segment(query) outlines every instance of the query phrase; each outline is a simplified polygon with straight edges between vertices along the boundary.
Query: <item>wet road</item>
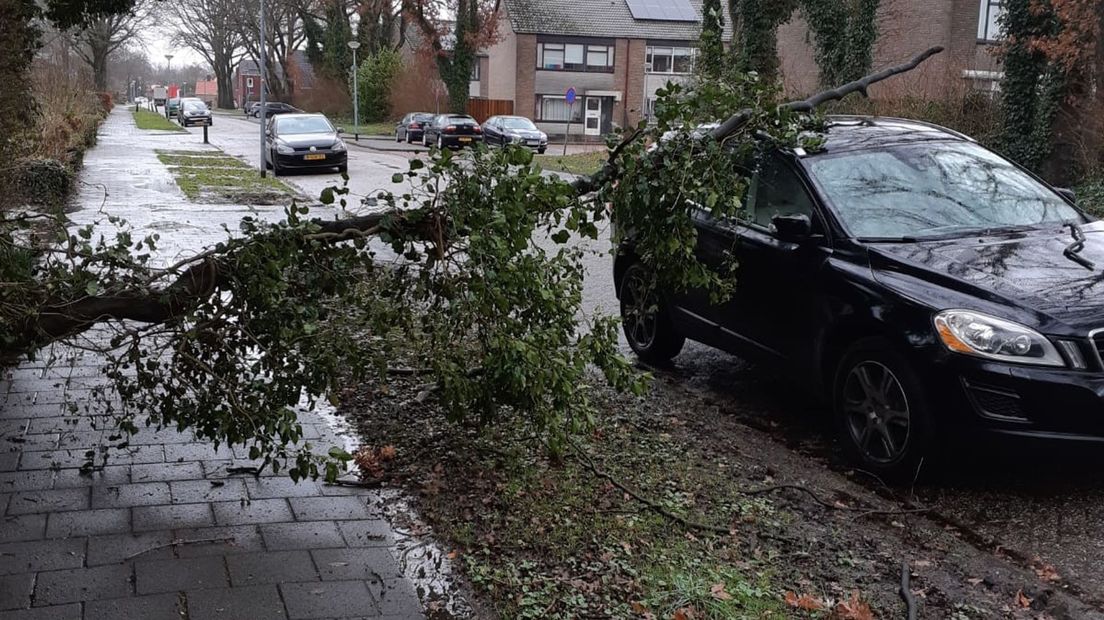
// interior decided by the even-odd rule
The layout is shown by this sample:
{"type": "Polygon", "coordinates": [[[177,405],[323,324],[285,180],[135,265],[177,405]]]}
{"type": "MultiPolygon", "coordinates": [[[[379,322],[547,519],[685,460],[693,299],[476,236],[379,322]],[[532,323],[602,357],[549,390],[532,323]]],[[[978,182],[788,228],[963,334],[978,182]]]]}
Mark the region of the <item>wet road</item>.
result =
{"type": "MultiPolygon", "coordinates": [[[[1104,448],[1002,443],[969,446],[934,475],[931,480],[905,492],[914,494],[917,502],[935,508],[940,515],[974,533],[974,542],[992,550],[997,546],[1024,562],[1036,557],[1054,566],[1061,579],[1057,585],[1067,584],[1087,602],[1104,606],[1104,471],[1104,448]]],[[[690,343],[665,375],[677,384],[712,397],[727,412],[754,426],[769,430],[786,444],[844,470],[833,443],[828,410],[776,373],[704,346],[690,343]]],[[[350,172],[352,190],[361,196],[390,185],[391,173],[406,170],[407,153],[350,147],[350,172]]],[[[608,231],[599,242],[584,244],[587,249],[584,313],[616,313],[617,303],[613,291],[608,231]]],[[[255,164],[259,162],[257,124],[240,119],[217,117],[211,136],[214,144],[255,164]]],[[[339,174],[313,174],[284,178],[309,196],[329,185],[341,183],[339,174]]]]}

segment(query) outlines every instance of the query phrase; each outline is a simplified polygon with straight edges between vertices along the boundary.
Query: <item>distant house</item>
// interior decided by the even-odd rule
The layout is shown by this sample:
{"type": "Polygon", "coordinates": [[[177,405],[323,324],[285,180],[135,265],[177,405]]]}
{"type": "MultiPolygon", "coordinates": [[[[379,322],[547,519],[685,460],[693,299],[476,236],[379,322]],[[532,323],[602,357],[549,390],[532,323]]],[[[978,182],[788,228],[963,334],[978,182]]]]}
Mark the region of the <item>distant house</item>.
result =
{"type": "MultiPolygon", "coordinates": [[[[233,77],[235,105],[242,108],[246,103],[260,100],[260,90],[262,81],[257,63],[251,59],[245,59],[240,62],[235,70],[233,77]]],[[[288,66],[289,81],[292,85],[292,99],[310,96],[315,87],[316,80],[314,71],[304,50],[296,50],[290,54],[288,66]]],[[[277,63],[276,68],[277,74],[283,76],[283,66],[277,63]]]]}
{"type": "Polygon", "coordinates": [[[213,79],[197,81],[195,85],[195,96],[205,101],[208,105],[213,107],[217,103],[218,91],[217,81],[213,79]]]}
{"type": "MultiPolygon", "coordinates": [[[[635,0],[612,0],[599,3],[586,0],[502,0],[498,10],[500,40],[487,51],[472,82],[479,95],[490,100],[512,100],[514,113],[532,118],[546,133],[599,136],[610,132],[614,126],[630,127],[652,112],[656,91],[669,81],[687,80],[692,74],[700,30],[701,0],[669,0],[661,11],[652,3],[635,0]],[[568,104],[566,92],[573,88],[577,96],[575,104],[568,104]]],[[[731,39],[731,19],[726,19],[725,41],[731,39]]]]}

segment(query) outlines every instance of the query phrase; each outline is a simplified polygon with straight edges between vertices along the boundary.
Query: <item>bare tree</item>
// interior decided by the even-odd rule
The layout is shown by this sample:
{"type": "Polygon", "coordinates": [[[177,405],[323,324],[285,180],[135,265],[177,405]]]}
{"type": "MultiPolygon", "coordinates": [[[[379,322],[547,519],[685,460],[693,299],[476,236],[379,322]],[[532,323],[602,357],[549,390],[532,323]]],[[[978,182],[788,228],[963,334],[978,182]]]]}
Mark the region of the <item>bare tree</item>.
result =
{"type": "Polygon", "coordinates": [[[108,75],[108,63],[111,56],[122,47],[139,42],[139,33],[150,16],[150,5],[146,3],[137,5],[130,12],[96,17],[90,20],[86,26],[76,31],[72,35],[75,44],[74,48],[78,56],[92,68],[95,88],[102,91],[107,89],[108,75]]]}
{"type": "Polygon", "coordinates": [[[465,113],[469,96],[469,81],[478,53],[498,40],[497,19],[498,2],[494,0],[403,0],[404,10],[418,30],[424,42],[423,47],[434,57],[441,78],[448,88],[450,107],[453,112],[465,113]],[[452,24],[448,18],[449,14],[456,19],[452,24]]]}
{"type": "MultiPolygon", "coordinates": [[[[294,91],[294,83],[291,78],[290,66],[292,53],[306,40],[300,16],[304,4],[299,0],[265,0],[265,38],[266,74],[264,78],[267,91],[278,99],[290,98],[294,91]]],[[[246,56],[257,62],[260,58],[260,47],[259,2],[255,0],[246,0],[237,4],[233,22],[242,42],[246,56]]]]}
{"type": "Polygon", "coordinates": [[[202,56],[211,67],[217,83],[217,107],[234,108],[232,76],[234,66],[244,55],[244,44],[241,30],[237,26],[237,15],[239,3],[232,0],[179,0],[168,3],[165,10],[174,30],[174,41],[195,51],[202,56]]]}

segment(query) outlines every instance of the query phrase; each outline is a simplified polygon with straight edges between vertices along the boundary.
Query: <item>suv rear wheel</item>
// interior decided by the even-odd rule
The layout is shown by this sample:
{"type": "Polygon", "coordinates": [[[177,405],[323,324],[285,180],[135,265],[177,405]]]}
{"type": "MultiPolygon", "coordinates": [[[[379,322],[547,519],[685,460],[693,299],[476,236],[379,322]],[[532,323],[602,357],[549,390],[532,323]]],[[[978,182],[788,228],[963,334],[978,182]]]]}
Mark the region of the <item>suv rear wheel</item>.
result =
{"type": "Polygon", "coordinates": [[[931,412],[921,381],[909,362],[886,341],[878,337],[857,342],[845,353],[837,369],[834,384],[834,408],[840,436],[849,455],[865,469],[890,481],[905,482],[915,479],[932,443],[934,428],[931,412]]]}
{"type": "Polygon", "coordinates": [[[627,340],[633,351],[643,360],[649,363],[660,364],[668,362],[680,352],[685,342],[685,337],[676,331],[656,287],[654,275],[640,263],[634,263],[626,271],[621,280],[619,294],[623,329],[627,340]]]}

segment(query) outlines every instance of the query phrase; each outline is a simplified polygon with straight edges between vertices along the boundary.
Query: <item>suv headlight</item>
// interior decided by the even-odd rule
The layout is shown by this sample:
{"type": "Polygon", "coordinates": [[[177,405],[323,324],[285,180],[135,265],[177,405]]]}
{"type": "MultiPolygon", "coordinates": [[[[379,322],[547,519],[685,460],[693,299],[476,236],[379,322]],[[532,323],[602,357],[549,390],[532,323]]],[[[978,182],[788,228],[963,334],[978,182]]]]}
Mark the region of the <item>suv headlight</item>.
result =
{"type": "Polygon", "coordinates": [[[1025,326],[975,311],[952,309],[940,312],[934,316],[935,328],[944,345],[951,351],[1006,362],[1044,366],[1065,367],[1066,363],[1053,344],[1043,335],[1025,326]]]}
{"type": "Polygon", "coordinates": [[[335,152],[342,152],[346,150],[346,144],[341,140],[339,139],[332,145],[331,150],[335,152]]]}
{"type": "Polygon", "coordinates": [[[276,142],[276,148],[277,152],[281,154],[293,154],[295,149],[282,142],[276,142]]]}

